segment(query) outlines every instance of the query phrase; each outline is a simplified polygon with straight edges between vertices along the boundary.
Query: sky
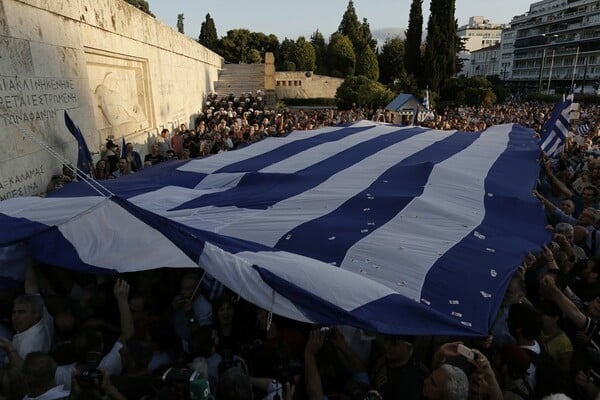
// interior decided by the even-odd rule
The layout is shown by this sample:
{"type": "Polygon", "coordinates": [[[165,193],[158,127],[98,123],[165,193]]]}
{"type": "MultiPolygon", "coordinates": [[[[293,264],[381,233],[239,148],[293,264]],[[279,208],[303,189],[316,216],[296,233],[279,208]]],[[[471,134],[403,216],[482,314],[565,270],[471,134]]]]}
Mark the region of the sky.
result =
{"type": "MultiPolygon", "coordinates": [[[[286,37],[295,40],[300,36],[304,36],[308,39],[317,29],[328,39],[337,29],[348,4],[348,0],[301,0],[292,2],[288,0],[255,0],[251,1],[233,0],[147,0],[151,10],[160,21],[176,29],[177,14],[184,13],[184,33],[194,38],[199,36],[201,25],[207,13],[214,19],[218,37],[225,36],[228,30],[242,28],[267,34],[275,34],[280,42],[286,37]]],[[[407,29],[411,0],[354,0],[354,4],[359,21],[367,18],[374,36],[378,36],[375,31],[385,32],[391,30],[396,34],[407,29]]],[[[527,12],[531,3],[526,0],[456,0],[456,15],[459,25],[467,24],[470,16],[484,16],[492,22],[509,23],[512,17],[527,12]]],[[[429,0],[423,0],[424,29],[429,15],[429,0]]]]}

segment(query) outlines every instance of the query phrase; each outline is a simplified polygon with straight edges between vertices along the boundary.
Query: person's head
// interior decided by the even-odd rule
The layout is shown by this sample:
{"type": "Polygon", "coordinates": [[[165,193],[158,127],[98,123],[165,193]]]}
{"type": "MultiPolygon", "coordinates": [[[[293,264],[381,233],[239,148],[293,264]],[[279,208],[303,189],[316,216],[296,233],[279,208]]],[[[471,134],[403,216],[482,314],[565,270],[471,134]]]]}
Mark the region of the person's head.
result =
{"type": "Polygon", "coordinates": [[[518,344],[522,344],[533,341],[540,335],[542,328],[542,319],[540,313],[531,305],[527,303],[515,303],[510,306],[509,310],[508,321],[507,319],[510,334],[516,339],[518,344]]]}
{"type": "Polygon", "coordinates": [[[590,204],[597,200],[598,196],[598,188],[592,185],[588,186],[586,186],[582,191],[581,197],[584,204],[590,204]]]}
{"type": "Polygon", "coordinates": [[[106,163],[105,161],[101,159],[96,163],[96,167],[98,171],[104,171],[106,168],[106,163]]]}
{"type": "Polygon", "coordinates": [[[228,294],[224,294],[214,299],[213,304],[213,309],[216,315],[216,320],[219,326],[227,325],[231,325],[233,321],[234,311],[233,304],[231,298],[228,294]]]}
{"type": "Polygon", "coordinates": [[[541,313],[543,324],[543,328],[546,329],[554,328],[558,326],[558,321],[561,317],[562,313],[560,309],[554,302],[550,301],[544,301],[540,304],[539,309],[541,313]]]}
{"type": "MultiPolygon", "coordinates": [[[[166,137],[168,135],[169,131],[169,130],[165,128],[163,129],[162,130],[160,134],[162,137],[166,137]]],[[[182,126],[185,126],[183,123],[182,126]]],[[[182,130],[184,130],[183,128],[182,130]]]]}
{"type": "Polygon", "coordinates": [[[469,386],[468,378],[463,370],[453,365],[445,364],[435,370],[425,379],[423,389],[423,396],[429,400],[465,400],[468,398],[469,386]]]}
{"type": "Polygon", "coordinates": [[[129,142],[129,143],[126,144],[126,150],[128,153],[134,150],[134,148],[133,144],[129,142]]]}
{"type": "Polygon", "coordinates": [[[12,319],[13,329],[17,332],[22,332],[28,329],[37,323],[42,319],[44,303],[40,295],[27,294],[17,297],[14,301],[13,306],[12,319]]]}
{"type": "Polygon", "coordinates": [[[233,367],[224,372],[224,373],[219,380],[217,386],[217,395],[219,400],[253,400],[253,391],[250,379],[246,373],[240,367],[233,367]]]}
{"type": "Polygon", "coordinates": [[[523,274],[515,273],[508,286],[503,299],[502,305],[506,307],[519,302],[525,297],[526,293],[526,287],[524,279],[522,275],[523,274]]]}
{"type": "Polygon", "coordinates": [[[588,230],[584,227],[579,225],[575,225],[573,231],[573,242],[578,245],[585,244],[589,234],[588,230]]]}
{"type": "Polygon", "coordinates": [[[39,396],[55,386],[55,374],[57,366],[56,364],[50,355],[40,352],[33,352],[28,354],[23,362],[22,370],[23,376],[27,384],[29,397],[35,397],[39,396]]]}
{"type": "Polygon", "coordinates": [[[0,365],[0,392],[4,397],[0,397],[4,399],[5,398],[9,400],[14,399],[22,399],[27,393],[27,386],[20,368],[15,368],[9,364],[0,365]]]}
{"type": "Polygon", "coordinates": [[[191,299],[195,292],[197,292],[196,288],[200,280],[200,274],[196,273],[189,273],[184,275],[181,281],[180,291],[180,295],[184,298],[191,299]]]}
{"type": "Polygon", "coordinates": [[[118,164],[119,170],[122,172],[124,172],[128,170],[129,164],[126,158],[120,158],[118,164]]]}
{"type": "Polygon", "coordinates": [[[72,341],[73,352],[75,356],[75,361],[81,364],[88,363],[96,355],[98,362],[99,362],[104,349],[104,343],[102,334],[97,329],[85,329],[76,333],[73,338],[72,341]]]}
{"type": "Polygon", "coordinates": [[[159,149],[157,144],[153,144],[151,147],[151,151],[152,155],[154,155],[158,154],[158,151],[159,149]]]}
{"type": "Polygon", "coordinates": [[[592,226],[597,223],[600,218],[600,211],[595,209],[591,207],[588,207],[583,209],[577,220],[577,224],[586,227],[592,226]]]}
{"type": "Polygon", "coordinates": [[[556,225],[554,229],[554,232],[565,236],[569,242],[573,243],[574,233],[574,229],[572,225],[568,223],[564,222],[561,222],[556,225]]]}
{"type": "Polygon", "coordinates": [[[383,340],[386,360],[391,366],[398,367],[404,365],[409,361],[413,353],[413,348],[412,344],[413,338],[409,337],[389,335],[386,335],[383,340]]]}

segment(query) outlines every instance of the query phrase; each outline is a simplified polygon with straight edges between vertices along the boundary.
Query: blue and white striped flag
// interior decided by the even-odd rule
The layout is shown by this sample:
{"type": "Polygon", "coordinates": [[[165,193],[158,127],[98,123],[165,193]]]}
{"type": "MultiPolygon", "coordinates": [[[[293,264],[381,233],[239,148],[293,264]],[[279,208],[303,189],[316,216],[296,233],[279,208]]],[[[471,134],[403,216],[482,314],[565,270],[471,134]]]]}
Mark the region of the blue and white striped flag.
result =
{"type": "Polygon", "coordinates": [[[267,310],[297,320],[327,325],[343,324],[385,333],[424,335],[487,335],[513,274],[527,253],[550,240],[543,211],[531,192],[539,172],[539,145],[531,130],[517,125],[498,125],[477,133],[433,130],[363,121],[350,125],[294,132],[286,137],[269,138],[241,149],[195,160],[167,162],[105,184],[116,196],[104,199],[85,184],[71,183],[47,198],[18,198],[0,202],[0,245],[26,240],[35,257],[44,262],[85,271],[113,270],[126,272],[165,267],[200,267],[243,298],[267,310]]]}
{"type": "Polygon", "coordinates": [[[567,138],[570,119],[570,112],[574,97],[573,93],[570,93],[565,100],[557,104],[554,108],[550,119],[547,121],[542,129],[541,136],[541,150],[547,155],[552,158],[558,158],[562,152],[567,138]]]}
{"type": "Polygon", "coordinates": [[[430,106],[429,91],[427,86],[426,93],[426,94],[422,104],[428,111],[430,110],[430,106]]]}
{"type": "Polygon", "coordinates": [[[576,130],[576,133],[581,136],[585,135],[590,129],[590,127],[588,123],[585,123],[585,124],[578,126],[576,130]]]}

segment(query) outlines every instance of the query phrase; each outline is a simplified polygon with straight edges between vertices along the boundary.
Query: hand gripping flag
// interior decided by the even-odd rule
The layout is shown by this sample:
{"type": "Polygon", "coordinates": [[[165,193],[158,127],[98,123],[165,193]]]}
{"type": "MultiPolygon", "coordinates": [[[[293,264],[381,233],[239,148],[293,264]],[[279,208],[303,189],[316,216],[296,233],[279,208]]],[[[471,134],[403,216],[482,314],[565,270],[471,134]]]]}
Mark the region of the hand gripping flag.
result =
{"type": "Polygon", "coordinates": [[[74,136],[77,141],[78,145],[78,149],[77,168],[82,172],[87,175],[91,175],[93,161],[89,150],[82,133],[78,127],[74,123],[71,119],[66,110],[65,109],[64,116],[66,125],[71,134],[74,136]]]}
{"type": "Polygon", "coordinates": [[[557,104],[554,108],[551,117],[546,123],[542,129],[541,136],[541,148],[550,158],[558,158],[562,152],[567,138],[569,125],[570,113],[574,97],[573,93],[570,93],[565,100],[557,104]]]}

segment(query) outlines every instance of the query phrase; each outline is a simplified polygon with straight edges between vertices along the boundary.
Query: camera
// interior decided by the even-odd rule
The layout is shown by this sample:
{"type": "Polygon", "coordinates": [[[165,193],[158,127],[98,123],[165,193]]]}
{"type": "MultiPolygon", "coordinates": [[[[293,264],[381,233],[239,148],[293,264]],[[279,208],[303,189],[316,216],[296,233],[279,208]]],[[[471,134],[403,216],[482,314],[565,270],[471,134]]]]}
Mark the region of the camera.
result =
{"type": "Polygon", "coordinates": [[[97,368],[100,362],[102,354],[99,352],[94,351],[90,351],[86,354],[85,363],[85,367],[75,377],[79,385],[83,390],[88,389],[95,388],[99,388],[101,384],[103,377],[102,372],[97,368]]]}
{"type": "Polygon", "coordinates": [[[170,368],[162,375],[162,381],[165,382],[172,392],[178,398],[194,400],[215,400],[211,393],[210,384],[208,379],[204,378],[195,369],[181,368],[170,368]]]}

